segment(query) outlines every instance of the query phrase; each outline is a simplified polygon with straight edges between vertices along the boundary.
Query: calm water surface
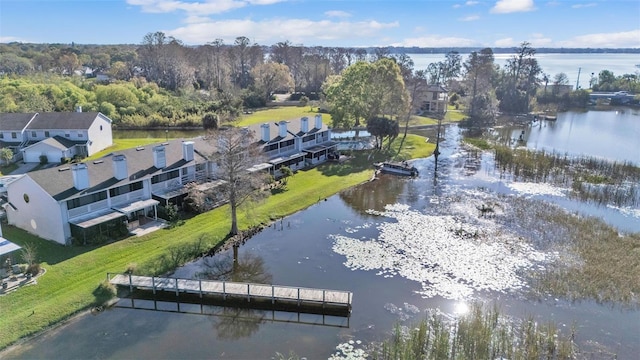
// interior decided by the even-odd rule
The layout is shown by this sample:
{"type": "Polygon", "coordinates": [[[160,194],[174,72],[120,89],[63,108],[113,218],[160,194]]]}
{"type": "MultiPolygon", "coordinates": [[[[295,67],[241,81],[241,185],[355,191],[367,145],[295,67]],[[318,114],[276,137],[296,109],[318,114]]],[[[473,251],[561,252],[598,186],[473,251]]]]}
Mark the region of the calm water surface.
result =
{"type": "MultiPolygon", "coordinates": [[[[553,321],[567,334],[574,323],[577,329],[577,340],[585,351],[599,358],[633,359],[640,350],[640,311],[586,302],[573,303],[551,297],[528,299],[526,285],[518,284],[518,273],[544,265],[544,249],[522,248],[522,255],[539,252],[540,258],[527,258],[528,264],[515,264],[513,273],[486,264],[472,255],[479,251],[496,251],[506,264],[514,260],[498,246],[491,250],[451,239],[449,244],[437,252],[422,250],[414,240],[428,239],[434,241],[449,236],[448,222],[460,227],[477,226],[488,232],[494,232],[518,248],[517,236],[510,234],[510,223],[499,224],[478,218],[476,207],[487,199],[496,199],[497,194],[518,195],[550,202],[587,214],[605,211],[601,217],[626,231],[640,231],[640,214],[575,202],[562,195],[562,190],[533,185],[523,190],[507,180],[500,180],[494,172],[490,154],[481,155],[479,170],[470,174],[462,167],[469,156],[458,145],[460,134],[455,126],[446,130],[436,179],[433,158],[415,160],[421,176],[415,180],[387,176],[320,201],[306,210],[280,220],[251,239],[239,251],[239,266],[233,271],[230,253],[224,253],[197,261],[177,270],[173,276],[208,278],[230,273],[247,281],[269,282],[274,284],[348,290],[353,292],[353,312],[350,318],[345,318],[251,310],[243,310],[206,306],[122,299],[115,308],[95,315],[82,316],[64,326],[49,332],[7,354],[8,358],[41,359],[201,358],[270,359],[278,352],[287,355],[290,351],[309,359],[325,359],[335,352],[336,345],[352,340],[367,342],[384,339],[396,323],[412,324],[436,309],[453,317],[460,305],[475,300],[498,304],[506,314],[522,320],[530,316],[541,322],[553,321]],[[433,262],[429,255],[443,255],[436,260],[455,278],[466,280],[472,285],[461,289],[441,278],[430,278],[438,269],[424,270],[422,265],[406,265],[433,262]],[[465,273],[469,268],[486,269],[495,282],[485,282],[474,273],[465,273]],[[367,245],[369,254],[386,253],[386,258],[367,257],[356,247],[367,245]],[[340,249],[337,244],[351,244],[340,249]]],[[[564,128],[567,119],[559,118],[556,126],[564,128]]]]}
{"type": "MultiPolygon", "coordinates": [[[[566,74],[568,79],[568,84],[575,86],[579,81],[579,86],[584,89],[589,88],[589,82],[592,74],[597,78],[600,71],[605,70],[612,71],[615,76],[620,76],[626,74],[637,74],[640,69],[634,65],[639,63],[640,54],[591,54],[583,53],[581,54],[536,54],[535,57],[543,72],[552,78],[557,74],[562,72],[566,74]]],[[[409,54],[415,65],[415,69],[426,69],[429,64],[439,62],[445,60],[445,54],[409,54]]],[[[506,65],[507,60],[511,58],[514,54],[494,54],[495,63],[501,67],[506,65]]],[[[461,54],[463,63],[468,58],[469,54],[461,54]]]]}

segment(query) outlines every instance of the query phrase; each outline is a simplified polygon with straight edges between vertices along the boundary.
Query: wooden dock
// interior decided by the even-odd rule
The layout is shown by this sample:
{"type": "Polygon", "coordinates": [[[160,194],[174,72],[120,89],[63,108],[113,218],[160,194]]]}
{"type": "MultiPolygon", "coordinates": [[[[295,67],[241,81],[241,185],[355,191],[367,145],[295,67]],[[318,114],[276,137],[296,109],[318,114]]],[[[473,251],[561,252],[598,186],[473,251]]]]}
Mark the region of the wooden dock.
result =
{"type": "Polygon", "coordinates": [[[178,297],[181,293],[192,296],[196,295],[203,299],[208,298],[223,302],[225,305],[262,308],[269,304],[272,308],[289,309],[302,312],[321,313],[326,312],[349,315],[351,311],[352,299],[352,292],[346,291],[274,285],[267,284],[245,283],[223,281],[156,277],[140,276],[128,274],[118,274],[108,273],[107,278],[110,283],[120,287],[128,287],[131,292],[138,290],[151,291],[154,295],[159,292],[166,294],[173,293],[178,297]]]}

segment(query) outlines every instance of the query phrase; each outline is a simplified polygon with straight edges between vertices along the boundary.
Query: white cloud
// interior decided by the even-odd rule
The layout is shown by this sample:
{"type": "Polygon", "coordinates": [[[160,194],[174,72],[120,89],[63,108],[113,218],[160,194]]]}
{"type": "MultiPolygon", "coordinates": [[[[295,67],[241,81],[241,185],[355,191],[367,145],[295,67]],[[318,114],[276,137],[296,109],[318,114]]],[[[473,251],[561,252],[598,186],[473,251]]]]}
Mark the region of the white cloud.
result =
{"type": "Polygon", "coordinates": [[[520,42],[514,40],[514,39],[510,37],[508,38],[499,39],[493,42],[496,47],[513,47],[518,46],[520,42]]]}
{"type": "Polygon", "coordinates": [[[18,37],[10,36],[0,36],[0,43],[20,42],[25,43],[29,43],[33,41],[27,41],[18,37]]]}
{"type": "Polygon", "coordinates": [[[568,40],[558,42],[557,46],[564,47],[578,47],[601,48],[640,48],[640,28],[632,31],[612,33],[602,33],[588,34],[574,37],[568,40]]]}
{"type": "Polygon", "coordinates": [[[473,6],[478,4],[480,2],[478,1],[466,1],[465,5],[469,6],[473,6]]]}
{"type": "Polygon", "coordinates": [[[576,4],[572,5],[572,8],[579,8],[594,7],[598,5],[595,3],[587,3],[585,4],[576,4]]]}
{"type": "Polygon", "coordinates": [[[429,36],[425,36],[421,37],[409,38],[405,39],[400,42],[390,44],[390,46],[403,46],[410,47],[414,46],[419,47],[457,47],[476,46],[478,45],[477,41],[465,38],[451,37],[447,37],[436,35],[429,36]]]}
{"type": "Polygon", "coordinates": [[[234,9],[241,8],[252,5],[269,5],[285,1],[287,0],[207,0],[193,1],[165,0],[127,0],[127,3],[131,5],[140,6],[144,12],[153,13],[168,13],[178,11],[182,11],[196,15],[206,15],[223,13],[234,9]]]}
{"type": "Polygon", "coordinates": [[[172,30],[163,30],[168,35],[177,38],[188,44],[203,44],[212,40],[210,34],[216,34],[216,38],[222,38],[225,42],[230,43],[239,35],[247,36],[253,42],[267,45],[286,40],[307,45],[313,45],[322,41],[333,41],[346,40],[351,43],[354,39],[372,38],[378,36],[386,29],[395,28],[399,26],[398,22],[382,23],[375,21],[348,22],[344,21],[337,22],[331,21],[314,21],[306,19],[275,19],[260,21],[246,20],[225,20],[191,24],[172,30]]]}
{"type": "Polygon", "coordinates": [[[339,10],[333,10],[331,11],[327,11],[326,10],[325,15],[329,17],[333,17],[344,18],[351,17],[351,14],[347,12],[339,10]]]}
{"type": "Polygon", "coordinates": [[[507,13],[522,12],[526,12],[534,10],[535,8],[533,0],[499,0],[491,10],[490,13],[498,13],[502,14],[507,13]]]}
{"type": "Polygon", "coordinates": [[[476,15],[471,15],[461,18],[457,19],[460,21],[468,22],[469,21],[475,21],[480,19],[480,16],[476,15]]]}

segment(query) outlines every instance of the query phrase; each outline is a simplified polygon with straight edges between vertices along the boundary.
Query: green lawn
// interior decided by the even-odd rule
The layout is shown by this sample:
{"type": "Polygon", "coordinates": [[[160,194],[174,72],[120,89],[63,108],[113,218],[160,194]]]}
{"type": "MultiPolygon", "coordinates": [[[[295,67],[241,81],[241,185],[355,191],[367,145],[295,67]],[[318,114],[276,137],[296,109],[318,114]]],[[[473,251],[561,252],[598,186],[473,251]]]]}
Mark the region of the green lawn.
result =
{"type": "MultiPolygon", "coordinates": [[[[287,120],[298,119],[305,116],[309,117],[310,121],[313,121],[318,109],[314,107],[313,109],[309,106],[300,107],[298,106],[278,106],[280,107],[275,107],[256,111],[251,114],[246,114],[242,115],[241,119],[232,124],[236,126],[246,126],[268,122],[270,121],[275,122],[282,120],[287,120]]],[[[323,113],[322,115],[324,124],[331,125],[332,123],[332,119],[330,114],[323,113]]]]}
{"type": "MultiPolygon", "coordinates": [[[[22,338],[41,331],[96,303],[94,293],[99,285],[106,277],[106,272],[123,272],[132,264],[137,264],[138,273],[155,274],[164,269],[157,264],[175,247],[183,247],[204,238],[207,246],[211,247],[223,240],[229,229],[228,207],[225,206],[186,220],[184,225],[171,229],[161,230],[143,237],[132,237],[100,247],[65,247],[38,238],[12,226],[3,227],[4,237],[24,247],[30,245],[36,249],[37,256],[46,273],[37,279],[37,285],[24,287],[6,296],[0,296],[0,350],[22,338]]],[[[355,158],[343,164],[327,163],[306,171],[300,171],[290,178],[286,191],[270,196],[263,202],[251,207],[250,212],[243,212],[239,219],[241,228],[268,222],[274,219],[294,213],[338,192],[368,180],[373,174],[372,162],[386,155],[380,154],[367,161],[367,154],[361,154],[355,158]]],[[[404,159],[427,156],[433,151],[433,144],[427,144],[422,136],[409,135],[401,155],[404,159]]],[[[393,145],[398,146],[399,138],[393,145]]]]}
{"type": "Polygon", "coordinates": [[[133,139],[113,139],[114,145],[91,156],[82,161],[86,161],[98,158],[110,153],[145,145],[164,142],[167,140],[164,138],[137,138],[133,139]]]}
{"type": "Polygon", "coordinates": [[[18,165],[14,163],[10,163],[12,164],[4,165],[0,166],[0,176],[8,175],[9,174],[18,168],[18,165]]]}

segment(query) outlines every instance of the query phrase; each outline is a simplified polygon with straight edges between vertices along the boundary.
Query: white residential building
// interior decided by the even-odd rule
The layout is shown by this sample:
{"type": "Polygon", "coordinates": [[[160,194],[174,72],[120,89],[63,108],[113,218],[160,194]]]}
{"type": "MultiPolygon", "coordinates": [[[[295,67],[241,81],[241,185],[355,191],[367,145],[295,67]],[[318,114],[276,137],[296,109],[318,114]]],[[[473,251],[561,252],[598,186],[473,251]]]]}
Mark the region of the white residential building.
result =
{"type": "MultiPolygon", "coordinates": [[[[211,157],[216,148],[205,138],[201,137],[190,140],[176,140],[130,149],[107,155],[97,160],[59,166],[28,173],[6,184],[8,202],[4,206],[9,223],[41,237],[63,244],[69,244],[74,240],[81,243],[95,236],[117,237],[119,231],[127,232],[157,217],[157,205],[180,204],[186,195],[185,185],[193,181],[214,190],[221,182],[215,179],[216,164],[211,157]]],[[[295,170],[325,161],[336,146],[330,139],[330,129],[322,123],[321,115],[317,115],[312,124],[307,117],[296,121],[283,121],[252,126],[248,129],[255,131],[255,138],[269,157],[268,163],[256,164],[255,169],[266,170],[275,173],[283,166],[288,166],[295,170]]]]}
{"type": "Polygon", "coordinates": [[[6,113],[0,115],[0,139],[1,145],[9,147],[19,154],[16,158],[22,158],[24,162],[41,162],[40,156],[46,156],[49,163],[60,163],[62,158],[71,158],[77,155],[83,157],[92,155],[112,145],[112,121],[103,114],[96,112],[77,112],[61,112],[18,114],[6,113]]]}

